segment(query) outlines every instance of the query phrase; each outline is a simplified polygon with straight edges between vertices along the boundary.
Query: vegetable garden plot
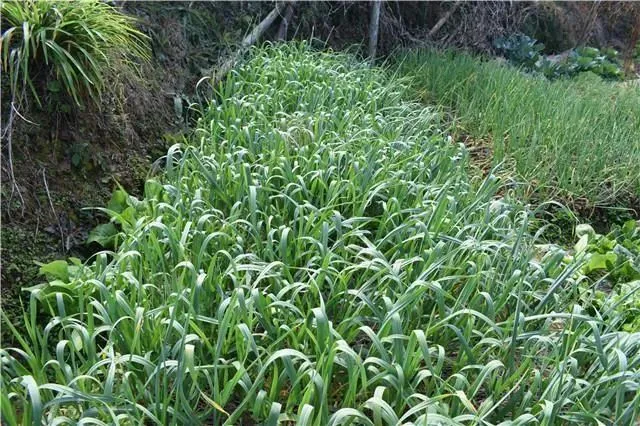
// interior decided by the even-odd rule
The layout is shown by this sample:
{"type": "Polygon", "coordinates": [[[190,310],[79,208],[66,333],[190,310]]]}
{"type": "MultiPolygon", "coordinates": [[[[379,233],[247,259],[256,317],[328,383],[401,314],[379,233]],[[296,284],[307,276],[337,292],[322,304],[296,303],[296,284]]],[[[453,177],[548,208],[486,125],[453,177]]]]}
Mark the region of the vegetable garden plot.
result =
{"type": "Polygon", "coordinates": [[[115,249],[97,254],[89,266],[60,264],[47,270],[51,282],[34,287],[24,316],[29,335],[19,336],[22,347],[2,349],[2,413],[7,424],[96,422],[131,424],[276,424],[287,419],[302,424],[544,424],[577,423],[630,424],[639,412],[640,336],[622,331],[614,310],[599,312],[583,302],[579,259],[568,260],[562,250],[551,250],[541,259],[534,257],[534,237],[527,233],[528,212],[516,203],[496,197],[498,180],[469,181],[466,150],[451,143],[439,129],[439,117],[431,110],[401,100],[408,85],[341,54],[313,52],[302,43],[254,50],[248,63],[227,78],[191,140],[168,150],[164,175],[148,181],[142,201],[117,191],[109,208],[119,231],[115,249]]]}

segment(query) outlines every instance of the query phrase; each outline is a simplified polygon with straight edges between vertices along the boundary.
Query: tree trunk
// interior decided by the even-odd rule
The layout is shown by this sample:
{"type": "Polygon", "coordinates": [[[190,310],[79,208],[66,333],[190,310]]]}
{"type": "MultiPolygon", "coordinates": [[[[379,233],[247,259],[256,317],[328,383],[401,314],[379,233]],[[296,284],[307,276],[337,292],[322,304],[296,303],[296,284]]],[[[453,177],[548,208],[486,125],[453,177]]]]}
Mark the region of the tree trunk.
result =
{"type": "Polygon", "coordinates": [[[369,48],[368,52],[369,60],[373,63],[375,59],[377,48],[379,28],[379,23],[380,19],[382,0],[374,0],[371,7],[370,12],[369,37],[369,48]]]}
{"type": "Polygon", "coordinates": [[[634,55],[636,46],[640,41],[640,4],[632,4],[628,11],[633,17],[635,14],[635,22],[629,41],[628,46],[625,50],[624,55],[624,69],[627,73],[632,75],[635,73],[634,64],[634,55]]]}
{"type": "Polygon", "coordinates": [[[293,4],[289,4],[286,9],[279,28],[277,34],[276,39],[282,41],[286,40],[287,36],[288,27],[293,15],[294,9],[292,5],[293,4]]]}

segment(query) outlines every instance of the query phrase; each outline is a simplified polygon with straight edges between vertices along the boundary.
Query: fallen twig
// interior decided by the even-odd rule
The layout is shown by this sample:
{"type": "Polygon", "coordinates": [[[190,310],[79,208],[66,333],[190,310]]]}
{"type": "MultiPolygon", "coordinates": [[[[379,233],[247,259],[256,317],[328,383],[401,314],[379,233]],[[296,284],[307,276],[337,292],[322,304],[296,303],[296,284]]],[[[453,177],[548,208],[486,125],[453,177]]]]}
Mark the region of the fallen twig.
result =
{"type": "Polygon", "coordinates": [[[43,180],[50,207],[55,218],[57,223],[60,234],[63,251],[68,251],[68,244],[65,243],[64,232],[59,218],[56,213],[47,183],[46,176],[45,168],[42,168],[42,172],[43,180]]]}

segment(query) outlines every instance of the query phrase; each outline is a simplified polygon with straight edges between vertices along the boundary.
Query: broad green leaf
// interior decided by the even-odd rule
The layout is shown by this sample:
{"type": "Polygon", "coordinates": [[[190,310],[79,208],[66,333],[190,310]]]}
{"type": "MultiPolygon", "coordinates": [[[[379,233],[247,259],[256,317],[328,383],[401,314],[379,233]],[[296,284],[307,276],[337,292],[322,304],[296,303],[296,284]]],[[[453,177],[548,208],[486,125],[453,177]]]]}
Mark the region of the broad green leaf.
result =
{"type": "Polygon", "coordinates": [[[56,260],[46,264],[41,264],[39,270],[39,274],[49,276],[47,277],[58,279],[64,282],[69,282],[69,267],[66,261],[62,260],[56,260]]]}
{"type": "Polygon", "coordinates": [[[113,247],[114,242],[118,232],[114,224],[110,222],[111,223],[101,224],[97,226],[90,232],[87,240],[87,244],[94,242],[106,248],[113,247]]]}

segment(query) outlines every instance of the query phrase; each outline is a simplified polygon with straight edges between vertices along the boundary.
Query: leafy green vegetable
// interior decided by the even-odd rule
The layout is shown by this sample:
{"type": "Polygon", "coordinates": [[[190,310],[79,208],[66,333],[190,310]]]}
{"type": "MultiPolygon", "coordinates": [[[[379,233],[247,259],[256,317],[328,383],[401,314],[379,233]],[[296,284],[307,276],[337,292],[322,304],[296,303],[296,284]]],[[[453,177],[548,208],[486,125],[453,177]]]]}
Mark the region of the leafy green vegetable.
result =
{"type": "Polygon", "coordinates": [[[101,224],[97,226],[90,232],[87,240],[87,244],[95,242],[102,246],[106,248],[110,248],[114,246],[115,240],[118,233],[117,229],[113,223],[108,223],[106,224],[101,224]]]}
{"type": "Polygon", "coordinates": [[[529,71],[539,72],[551,79],[563,77],[571,77],[584,72],[591,72],[607,79],[617,80],[622,79],[623,73],[618,53],[615,49],[607,48],[602,50],[592,47],[580,47],[571,51],[565,60],[558,62],[552,62],[541,54],[544,49],[544,45],[536,40],[523,34],[513,34],[509,36],[497,38],[494,42],[494,47],[512,63],[529,71]]]}
{"type": "Polygon", "coordinates": [[[581,225],[576,229],[576,234],[582,237],[575,247],[577,252],[585,252],[587,256],[586,262],[582,270],[587,276],[597,271],[604,272],[613,283],[624,283],[640,279],[640,228],[635,220],[629,220],[621,226],[616,225],[607,236],[596,234],[593,230],[581,225]]]}
{"type": "Polygon", "coordinates": [[[521,65],[528,69],[534,69],[540,58],[540,54],[544,49],[544,44],[536,42],[538,41],[523,34],[514,34],[509,36],[497,38],[494,42],[494,47],[510,61],[518,65],[521,65]]]}
{"type": "Polygon", "coordinates": [[[52,278],[57,279],[64,281],[69,281],[69,274],[68,265],[66,261],[62,260],[56,260],[49,263],[41,265],[39,271],[41,275],[45,275],[52,278]]]}

